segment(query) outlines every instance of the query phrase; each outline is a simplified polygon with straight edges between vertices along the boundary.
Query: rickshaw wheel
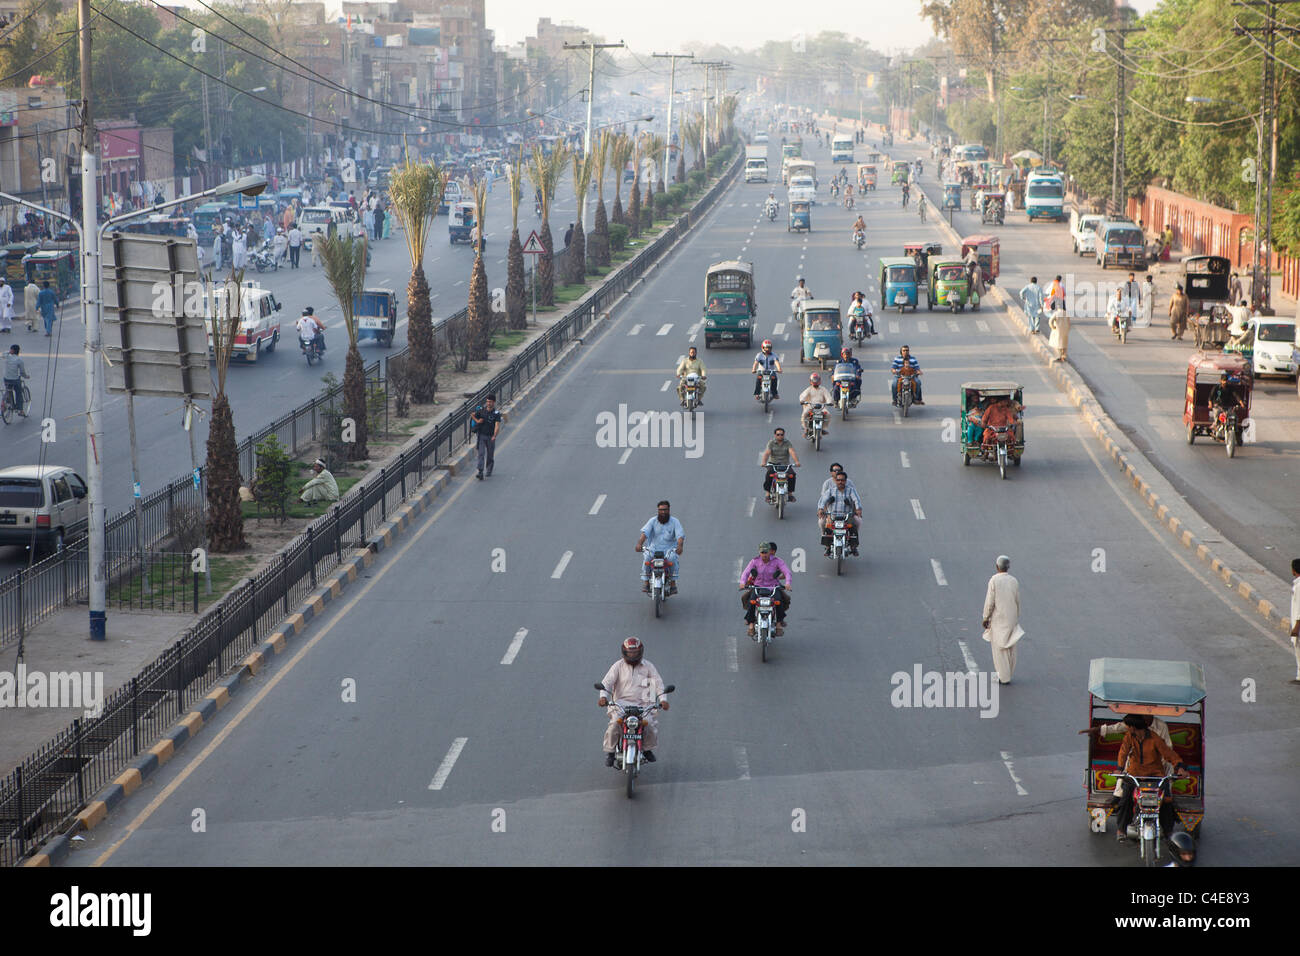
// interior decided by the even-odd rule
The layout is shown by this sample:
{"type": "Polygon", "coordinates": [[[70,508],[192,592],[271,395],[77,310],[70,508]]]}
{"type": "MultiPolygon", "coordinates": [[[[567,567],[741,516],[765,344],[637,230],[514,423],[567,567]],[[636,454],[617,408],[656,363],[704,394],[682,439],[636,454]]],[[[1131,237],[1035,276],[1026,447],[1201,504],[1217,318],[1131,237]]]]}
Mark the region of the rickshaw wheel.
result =
{"type": "Polygon", "coordinates": [[[1188,424],[1186,435],[1188,445],[1193,445],[1196,434],[1195,424],[1188,424]]]}
{"type": "Polygon", "coordinates": [[[971,459],[969,453],[963,449],[962,455],[963,465],[965,466],[969,466],[971,459]]]}

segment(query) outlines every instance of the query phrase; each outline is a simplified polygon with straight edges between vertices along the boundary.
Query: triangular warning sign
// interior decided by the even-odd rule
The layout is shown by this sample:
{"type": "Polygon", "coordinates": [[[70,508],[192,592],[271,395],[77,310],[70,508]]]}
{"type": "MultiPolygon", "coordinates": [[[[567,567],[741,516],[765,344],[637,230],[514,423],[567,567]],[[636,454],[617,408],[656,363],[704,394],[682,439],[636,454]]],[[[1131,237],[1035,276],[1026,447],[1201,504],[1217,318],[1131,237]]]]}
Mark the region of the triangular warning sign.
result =
{"type": "Polygon", "coordinates": [[[543,254],[545,250],[536,231],[532,231],[524,245],[522,251],[525,254],[543,254]]]}

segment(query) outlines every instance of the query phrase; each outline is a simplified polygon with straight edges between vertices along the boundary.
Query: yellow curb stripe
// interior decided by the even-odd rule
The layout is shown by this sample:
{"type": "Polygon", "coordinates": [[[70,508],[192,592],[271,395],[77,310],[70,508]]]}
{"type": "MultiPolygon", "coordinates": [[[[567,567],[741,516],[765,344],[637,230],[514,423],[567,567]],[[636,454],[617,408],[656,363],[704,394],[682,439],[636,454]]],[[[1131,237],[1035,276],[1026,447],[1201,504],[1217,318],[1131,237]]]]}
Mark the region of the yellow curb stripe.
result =
{"type": "Polygon", "coordinates": [[[190,711],[180,718],[179,724],[187,728],[189,732],[190,737],[193,738],[201,728],[204,722],[201,714],[195,711],[190,711]]]}
{"type": "Polygon", "coordinates": [[[268,639],[268,643],[272,648],[276,654],[282,653],[287,645],[287,636],[281,631],[275,631],[268,639]]]}
{"type": "Polygon", "coordinates": [[[171,738],[165,738],[149,748],[148,752],[157,758],[159,766],[166,764],[173,757],[175,752],[174,743],[171,738]]]}
{"type": "Polygon", "coordinates": [[[83,811],[77,815],[77,819],[84,829],[88,830],[92,829],[107,818],[107,805],[102,801],[92,801],[83,811]]]}
{"type": "Polygon", "coordinates": [[[228,689],[224,686],[218,686],[211,691],[206,695],[206,699],[212,700],[217,704],[218,710],[223,709],[230,701],[230,695],[228,689]]]}
{"type": "Polygon", "coordinates": [[[113,782],[123,787],[124,795],[129,795],[139,788],[143,782],[143,778],[139,770],[135,768],[130,768],[117,777],[113,782]]]}
{"type": "Polygon", "coordinates": [[[294,635],[300,633],[305,623],[305,617],[299,612],[293,612],[285,621],[285,625],[292,627],[294,635]]]}
{"type": "Polygon", "coordinates": [[[22,866],[27,867],[51,867],[50,855],[42,853],[34,856],[23,863],[22,866]]]}

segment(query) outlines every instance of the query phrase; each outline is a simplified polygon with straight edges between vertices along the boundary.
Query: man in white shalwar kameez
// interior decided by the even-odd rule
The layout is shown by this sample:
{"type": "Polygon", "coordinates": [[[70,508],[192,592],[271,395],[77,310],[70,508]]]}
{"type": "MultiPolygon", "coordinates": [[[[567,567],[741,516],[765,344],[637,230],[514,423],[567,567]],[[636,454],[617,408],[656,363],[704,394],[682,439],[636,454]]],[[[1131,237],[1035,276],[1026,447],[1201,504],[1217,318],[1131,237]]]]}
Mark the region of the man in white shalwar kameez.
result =
{"type": "Polygon", "coordinates": [[[1016,654],[1015,646],[1024,633],[1019,625],[1020,609],[1019,582],[1015,577],[1009,574],[1010,558],[1002,554],[996,561],[997,572],[989,580],[983,611],[983,639],[991,644],[993,660],[1001,684],[1010,683],[1015,668],[1016,654]]]}

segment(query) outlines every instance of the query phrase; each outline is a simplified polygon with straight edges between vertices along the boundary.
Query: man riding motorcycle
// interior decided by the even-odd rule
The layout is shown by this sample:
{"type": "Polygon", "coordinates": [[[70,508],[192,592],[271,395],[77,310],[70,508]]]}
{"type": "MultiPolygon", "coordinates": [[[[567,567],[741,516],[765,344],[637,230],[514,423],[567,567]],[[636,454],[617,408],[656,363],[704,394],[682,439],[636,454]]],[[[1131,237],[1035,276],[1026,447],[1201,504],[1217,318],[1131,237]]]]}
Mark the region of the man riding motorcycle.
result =
{"type": "Polygon", "coordinates": [[[841,350],[839,363],[852,365],[856,372],[855,382],[850,386],[850,400],[857,400],[860,396],[863,368],[859,360],[853,356],[852,348],[848,346],[844,346],[841,350]]]}
{"type": "Polygon", "coordinates": [[[867,338],[877,334],[874,322],[873,310],[870,302],[861,291],[856,291],[852,296],[848,311],[850,318],[849,334],[851,338],[856,336],[857,323],[861,322],[865,323],[867,338]]]}
{"type": "Polygon", "coordinates": [[[780,207],[773,190],[770,190],[769,195],[766,200],[765,205],[765,212],[770,218],[775,216],[776,210],[780,207]]]}
{"type": "Polygon", "coordinates": [[[865,237],[866,225],[863,215],[859,214],[852,227],[853,241],[856,243],[860,234],[865,242],[865,237]]]}
{"type": "Polygon", "coordinates": [[[309,306],[304,308],[303,313],[295,324],[302,344],[308,346],[315,343],[322,354],[325,350],[324,327],[320,320],[314,316],[314,308],[309,306]]]}
{"type": "MultiPolygon", "coordinates": [[[[764,491],[769,504],[772,499],[773,466],[786,466],[792,464],[798,468],[800,464],[792,443],[787,440],[784,428],[778,427],[774,430],[774,438],[768,442],[759,462],[765,469],[764,491]]],[[[794,494],[797,474],[791,470],[787,473],[788,487],[788,501],[792,503],[796,500],[794,494]]]]}
{"type": "Polygon", "coordinates": [[[771,396],[774,400],[779,398],[778,388],[779,374],[782,370],[780,361],[773,352],[773,346],[771,339],[765,339],[761,344],[761,349],[755,358],[751,372],[755,374],[754,398],[761,401],[761,379],[757,373],[768,372],[772,373],[771,386],[771,396]]]}
{"type": "Polygon", "coordinates": [[[912,370],[912,375],[914,395],[914,404],[923,405],[920,376],[921,370],[918,361],[911,356],[909,346],[903,345],[900,349],[899,355],[893,359],[891,367],[892,380],[891,391],[893,405],[899,406],[898,390],[900,374],[905,366],[912,370]]]}
{"type": "Polygon", "coordinates": [[[800,301],[813,298],[813,293],[806,285],[803,277],[799,277],[796,285],[792,290],[790,297],[792,301],[792,314],[797,315],[800,301]]]}
{"type": "Polygon", "coordinates": [[[686,357],[681,360],[676,368],[675,373],[678,378],[677,393],[682,406],[686,407],[685,388],[687,375],[694,373],[698,376],[696,405],[702,407],[702,398],[706,388],[706,378],[707,374],[704,364],[698,357],[698,352],[696,346],[690,346],[686,357]]]}
{"type": "Polygon", "coordinates": [[[776,588],[774,599],[777,603],[775,609],[775,636],[781,636],[784,632],[784,624],[789,604],[788,593],[791,589],[792,576],[790,570],[781,559],[776,557],[771,542],[760,542],[757,555],[742,571],[739,588],[744,593],[741,598],[749,637],[755,637],[756,613],[754,605],[750,603],[749,590],[753,587],[776,588]]]}
{"type": "Polygon", "coordinates": [[[847,475],[842,471],[834,475],[832,488],[823,493],[818,503],[818,525],[826,556],[831,556],[831,536],[827,531],[827,517],[836,513],[849,514],[850,528],[848,543],[852,554],[857,556],[859,539],[858,532],[862,514],[862,505],[857,493],[847,487],[847,475]]]}
{"type": "MultiPolygon", "coordinates": [[[[670,576],[669,585],[669,594],[677,594],[678,557],[684,553],[684,530],[680,522],[670,514],[670,504],[666,499],[657,502],[657,513],[642,528],[638,542],[634,550],[652,555],[656,552],[663,552],[668,562],[670,576]]],[[[643,594],[650,591],[647,568],[644,559],[640,562],[643,594]]]]}
{"type": "MultiPolygon", "coordinates": [[[[638,706],[647,709],[658,703],[661,710],[668,711],[669,704],[665,697],[664,684],[656,667],[644,657],[644,644],[633,635],[621,643],[621,658],[611,666],[601,682],[604,689],[598,700],[598,706],[607,708],[610,721],[605,732],[603,746],[606,767],[613,767],[619,742],[619,722],[618,709],[610,705],[611,701],[627,706],[638,706]]],[[[656,715],[652,710],[642,716],[642,756],[646,762],[655,762],[654,748],[658,744],[656,715]]]]}
{"type": "Polygon", "coordinates": [[[1234,385],[1231,374],[1227,372],[1222,372],[1218,383],[1211,389],[1209,397],[1209,404],[1212,422],[1217,422],[1219,414],[1235,408],[1244,412],[1245,404],[1234,385]]]}
{"type": "MultiPolygon", "coordinates": [[[[811,417],[814,404],[831,405],[833,400],[829,391],[821,385],[821,379],[819,373],[812,373],[809,378],[810,384],[799,396],[799,401],[803,409],[801,419],[805,436],[811,434],[811,417]]],[[[823,423],[822,435],[828,434],[829,416],[823,423]]]]}

